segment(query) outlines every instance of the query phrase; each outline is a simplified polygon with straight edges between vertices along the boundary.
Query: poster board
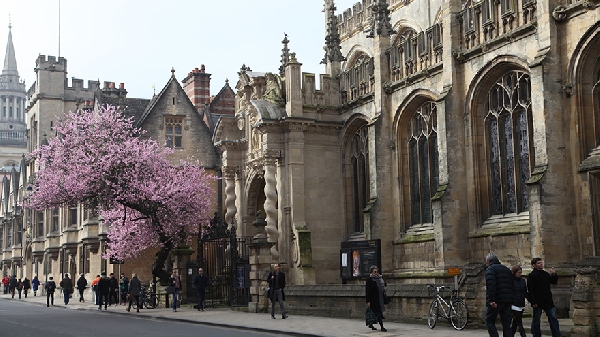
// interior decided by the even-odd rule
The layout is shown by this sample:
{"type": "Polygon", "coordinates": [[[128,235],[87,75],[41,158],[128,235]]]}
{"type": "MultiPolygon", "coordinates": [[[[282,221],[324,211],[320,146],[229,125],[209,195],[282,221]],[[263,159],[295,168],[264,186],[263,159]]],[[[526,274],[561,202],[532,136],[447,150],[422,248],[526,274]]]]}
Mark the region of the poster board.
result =
{"type": "Polygon", "coordinates": [[[358,279],[366,279],[369,275],[369,268],[373,265],[379,266],[381,274],[381,242],[380,238],[375,240],[357,241],[347,241],[341,243],[340,256],[340,275],[343,280],[358,279]]]}

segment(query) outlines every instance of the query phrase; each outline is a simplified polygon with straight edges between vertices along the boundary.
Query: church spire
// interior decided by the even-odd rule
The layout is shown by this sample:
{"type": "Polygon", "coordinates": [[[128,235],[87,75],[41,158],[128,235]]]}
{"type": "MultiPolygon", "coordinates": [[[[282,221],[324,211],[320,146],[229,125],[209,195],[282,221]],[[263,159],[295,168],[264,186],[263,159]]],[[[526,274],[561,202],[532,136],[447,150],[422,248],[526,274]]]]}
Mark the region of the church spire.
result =
{"type": "Polygon", "coordinates": [[[9,18],[9,27],[8,25],[9,31],[5,57],[2,73],[3,76],[18,76],[17,65],[16,61],[15,52],[12,40],[12,34],[11,30],[12,26],[9,18]]]}

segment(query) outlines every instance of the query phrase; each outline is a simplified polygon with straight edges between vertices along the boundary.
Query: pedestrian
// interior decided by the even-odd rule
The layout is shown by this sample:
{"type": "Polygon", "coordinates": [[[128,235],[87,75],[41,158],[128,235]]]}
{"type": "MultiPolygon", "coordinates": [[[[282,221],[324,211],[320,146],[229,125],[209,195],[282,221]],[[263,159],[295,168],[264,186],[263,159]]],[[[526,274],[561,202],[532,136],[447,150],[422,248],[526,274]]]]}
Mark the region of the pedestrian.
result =
{"type": "Polygon", "coordinates": [[[98,296],[97,296],[99,308],[97,309],[101,310],[102,309],[102,305],[104,302],[104,309],[107,310],[107,306],[109,301],[110,283],[110,279],[106,276],[106,272],[104,271],[103,271],[97,285],[97,292],[98,296]]]}
{"type": "Polygon", "coordinates": [[[31,282],[26,276],[23,280],[23,287],[24,297],[27,298],[28,292],[30,288],[31,290],[31,282]]]}
{"type": "Polygon", "coordinates": [[[123,305],[126,305],[127,303],[127,297],[129,285],[129,281],[127,277],[126,278],[125,273],[122,273],[121,276],[120,288],[121,292],[121,301],[123,305]]]}
{"type": "Polygon", "coordinates": [[[70,297],[73,291],[73,285],[72,281],[67,273],[65,273],[65,277],[61,280],[60,285],[62,289],[64,297],[64,305],[68,305],[70,297]]]}
{"type": "Polygon", "coordinates": [[[129,298],[128,305],[126,309],[129,312],[131,308],[133,300],[136,304],[136,310],[139,314],[140,305],[141,307],[140,299],[141,287],[141,283],[139,279],[138,278],[136,273],[135,272],[132,276],[131,280],[129,282],[129,294],[128,292],[129,298]]]}
{"type": "Polygon", "coordinates": [[[38,278],[38,276],[34,276],[33,280],[31,281],[32,283],[32,287],[34,295],[35,296],[37,296],[37,292],[40,284],[40,282],[38,278]]]}
{"type": "Polygon", "coordinates": [[[46,282],[45,287],[47,299],[47,307],[51,306],[49,304],[54,305],[54,294],[56,287],[56,285],[54,281],[52,276],[50,276],[48,281],[46,282]]]}
{"type": "Polygon", "coordinates": [[[208,285],[208,279],[206,275],[204,275],[202,267],[198,269],[198,274],[194,279],[193,284],[196,288],[198,297],[198,306],[197,310],[200,311],[204,311],[205,290],[208,285]]]}
{"type": "Polygon", "coordinates": [[[487,266],[485,275],[486,281],[486,303],[487,309],[485,321],[487,326],[490,337],[498,337],[499,335],[495,323],[498,314],[500,314],[504,337],[512,337],[511,332],[512,311],[511,309],[514,296],[514,285],[513,276],[509,268],[501,264],[496,254],[490,252],[486,257],[487,266]]]}
{"type": "Polygon", "coordinates": [[[94,304],[97,305],[99,301],[98,298],[98,283],[101,278],[101,276],[100,275],[96,275],[96,277],[93,281],[92,279],[91,286],[92,292],[93,294],[94,304]]]}
{"type": "Polygon", "coordinates": [[[533,269],[527,279],[527,285],[529,296],[529,300],[533,308],[533,313],[531,326],[531,330],[534,337],[541,337],[541,332],[540,323],[542,310],[546,313],[553,337],[562,337],[559,327],[559,323],[556,317],[556,313],[551,290],[551,284],[557,284],[559,278],[553,266],[548,274],[544,269],[544,265],[541,258],[532,258],[531,263],[533,269]]]}
{"type": "Polygon", "coordinates": [[[119,301],[118,296],[118,289],[119,285],[118,281],[115,276],[114,273],[110,273],[110,277],[109,298],[109,305],[113,304],[118,305],[119,301]]]}
{"type": "Polygon", "coordinates": [[[88,283],[83,273],[82,274],[81,272],[80,277],[77,282],[77,286],[78,288],[80,299],[79,297],[79,302],[85,302],[84,299],[84,292],[86,288],[88,283]]]}
{"type": "MultiPolygon", "coordinates": [[[[366,302],[367,308],[369,308],[374,312],[377,317],[378,322],[380,326],[380,331],[386,332],[387,330],[383,325],[383,312],[385,312],[384,299],[384,294],[386,283],[380,274],[377,266],[374,265],[370,267],[369,272],[370,274],[366,281],[365,286],[366,302]]],[[[378,330],[372,324],[368,326],[373,330],[378,330]]]]}
{"type": "Polygon", "coordinates": [[[16,275],[12,275],[9,279],[9,291],[11,295],[11,298],[14,298],[15,292],[17,285],[17,280],[16,275]]]}
{"type": "Polygon", "coordinates": [[[525,299],[529,298],[526,284],[525,279],[522,278],[522,270],[521,266],[517,265],[511,268],[511,272],[513,276],[514,292],[513,302],[511,307],[513,316],[511,328],[511,336],[514,336],[518,329],[521,337],[525,337],[526,336],[522,321],[523,312],[525,307],[525,299]]]}
{"type": "Polygon", "coordinates": [[[2,282],[4,290],[4,294],[8,294],[9,290],[9,279],[8,275],[6,275],[2,278],[2,282]]]}
{"type": "Polygon", "coordinates": [[[271,315],[272,319],[275,319],[275,302],[279,302],[280,310],[282,315],[282,319],[286,319],[288,316],[286,315],[284,303],[285,299],[284,290],[286,283],[285,277],[285,273],[280,270],[280,264],[274,264],[274,270],[269,273],[267,281],[268,281],[270,289],[271,309],[271,315]]]}
{"type": "Polygon", "coordinates": [[[175,269],[173,269],[171,277],[169,279],[169,284],[174,287],[172,306],[173,313],[177,311],[177,305],[178,297],[181,287],[181,281],[180,277],[175,269]]]}
{"type": "Polygon", "coordinates": [[[23,284],[20,278],[17,281],[17,287],[16,287],[18,294],[18,299],[21,299],[22,292],[23,288],[23,284]]]}

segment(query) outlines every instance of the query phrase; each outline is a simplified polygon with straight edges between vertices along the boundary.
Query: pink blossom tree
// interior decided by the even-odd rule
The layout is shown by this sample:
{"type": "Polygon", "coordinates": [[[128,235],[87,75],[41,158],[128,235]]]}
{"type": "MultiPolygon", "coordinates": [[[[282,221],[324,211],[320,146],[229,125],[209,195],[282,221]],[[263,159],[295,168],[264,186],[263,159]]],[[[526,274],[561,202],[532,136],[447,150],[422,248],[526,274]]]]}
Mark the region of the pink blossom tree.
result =
{"type": "Polygon", "coordinates": [[[209,223],[210,200],[214,194],[211,182],[216,178],[205,172],[198,161],[187,160],[174,165],[167,159],[172,150],[152,140],[141,137],[143,131],[132,127],[132,120],[125,117],[113,107],[108,106],[97,112],[79,110],[68,114],[55,126],[56,136],[30,154],[31,158],[35,158],[38,169],[32,193],[26,203],[26,207],[39,210],[81,203],[88,209],[98,211],[100,218],[108,224],[109,251],[104,258],[130,259],[136,257],[147,248],[158,248],[153,274],[162,279],[168,279],[168,274],[162,269],[171,250],[182,245],[189,245],[192,238],[197,235],[202,224],[209,223]]]}

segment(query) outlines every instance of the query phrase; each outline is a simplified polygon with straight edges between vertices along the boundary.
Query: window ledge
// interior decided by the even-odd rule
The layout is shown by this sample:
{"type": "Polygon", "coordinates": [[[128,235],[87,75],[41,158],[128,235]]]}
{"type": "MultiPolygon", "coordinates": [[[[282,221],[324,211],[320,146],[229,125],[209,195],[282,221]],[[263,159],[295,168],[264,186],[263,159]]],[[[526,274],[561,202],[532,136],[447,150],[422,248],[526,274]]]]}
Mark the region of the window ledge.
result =
{"type": "Polygon", "coordinates": [[[468,237],[472,238],[490,236],[512,235],[519,234],[530,234],[529,212],[523,212],[517,214],[515,213],[502,216],[493,216],[484,222],[483,226],[474,232],[470,233],[468,237]]]}
{"type": "Polygon", "coordinates": [[[412,227],[406,232],[402,238],[395,240],[394,244],[402,244],[422,242],[433,241],[434,239],[433,224],[421,224],[412,227]]]}

